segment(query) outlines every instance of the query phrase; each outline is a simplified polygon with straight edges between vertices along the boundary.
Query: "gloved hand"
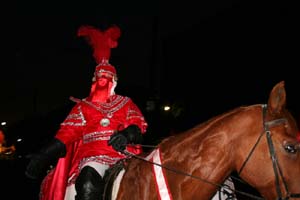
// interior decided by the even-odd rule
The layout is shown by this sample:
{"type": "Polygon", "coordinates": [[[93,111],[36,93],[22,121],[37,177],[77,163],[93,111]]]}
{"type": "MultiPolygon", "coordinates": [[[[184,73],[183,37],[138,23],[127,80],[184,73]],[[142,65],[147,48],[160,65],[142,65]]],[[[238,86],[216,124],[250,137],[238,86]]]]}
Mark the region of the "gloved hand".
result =
{"type": "Polygon", "coordinates": [[[48,145],[41,149],[39,153],[30,156],[30,160],[29,163],[26,168],[25,175],[29,178],[34,179],[38,179],[42,177],[45,175],[51,164],[55,162],[58,158],[63,157],[65,156],[66,152],[66,148],[64,143],[63,143],[59,140],[55,138],[55,139],[51,141],[48,145]]]}
{"type": "Polygon", "coordinates": [[[142,142],[142,135],[140,130],[138,126],[136,125],[131,125],[126,128],[113,134],[110,139],[108,143],[108,145],[112,145],[113,148],[117,151],[121,151],[121,152],[125,150],[127,144],[137,144],[142,142]]]}
{"type": "Polygon", "coordinates": [[[126,137],[128,141],[128,143],[133,144],[138,144],[142,143],[142,134],[140,128],[136,125],[131,125],[129,126],[123,130],[122,131],[126,137]]]}
{"type": "Polygon", "coordinates": [[[128,141],[125,135],[121,132],[117,132],[115,133],[111,136],[109,141],[108,144],[109,145],[110,145],[117,151],[121,152],[125,150],[126,148],[127,143],[128,145],[128,141]]]}
{"type": "Polygon", "coordinates": [[[29,163],[26,168],[25,174],[28,178],[36,180],[40,178],[45,176],[47,171],[49,168],[51,164],[51,160],[46,154],[38,153],[40,154],[36,154],[28,156],[30,159],[29,163]]]}

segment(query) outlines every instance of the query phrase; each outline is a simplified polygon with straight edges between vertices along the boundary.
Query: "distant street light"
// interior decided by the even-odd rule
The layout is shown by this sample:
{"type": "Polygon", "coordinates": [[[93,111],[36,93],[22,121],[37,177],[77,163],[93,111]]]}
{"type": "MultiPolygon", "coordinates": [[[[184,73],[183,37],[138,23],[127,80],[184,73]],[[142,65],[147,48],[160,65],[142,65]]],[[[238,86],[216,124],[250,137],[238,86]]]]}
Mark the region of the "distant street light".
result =
{"type": "Polygon", "coordinates": [[[1,126],[5,126],[6,124],[7,123],[3,121],[2,123],[1,121],[1,126]]]}
{"type": "Polygon", "coordinates": [[[168,111],[172,108],[171,107],[166,105],[166,107],[165,105],[163,109],[165,110],[163,111],[168,111]]]}

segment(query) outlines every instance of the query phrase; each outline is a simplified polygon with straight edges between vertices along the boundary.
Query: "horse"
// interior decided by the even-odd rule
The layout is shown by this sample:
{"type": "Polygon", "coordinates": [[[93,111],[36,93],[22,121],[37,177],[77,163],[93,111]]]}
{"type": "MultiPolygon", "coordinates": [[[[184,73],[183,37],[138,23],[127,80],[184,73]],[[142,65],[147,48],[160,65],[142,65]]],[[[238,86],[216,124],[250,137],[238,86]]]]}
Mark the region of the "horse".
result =
{"type": "Polygon", "coordinates": [[[233,172],[237,172],[240,178],[258,191],[261,197],[257,199],[275,200],[292,199],[300,198],[300,144],[295,137],[298,131],[296,122],[291,113],[286,107],[286,99],[285,82],[281,81],[272,88],[268,98],[267,104],[257,104],[238,107],[210,119],[180,133],[164,138],[153,151],[144,156],[132,155],[126,162],[124,168],[118,176],[119,186],[114,186],[112,199],[121,200],[152,200],[156,199],[193,200],[197,199],[208,200],[212,198],[223,184],[233,172]]]}

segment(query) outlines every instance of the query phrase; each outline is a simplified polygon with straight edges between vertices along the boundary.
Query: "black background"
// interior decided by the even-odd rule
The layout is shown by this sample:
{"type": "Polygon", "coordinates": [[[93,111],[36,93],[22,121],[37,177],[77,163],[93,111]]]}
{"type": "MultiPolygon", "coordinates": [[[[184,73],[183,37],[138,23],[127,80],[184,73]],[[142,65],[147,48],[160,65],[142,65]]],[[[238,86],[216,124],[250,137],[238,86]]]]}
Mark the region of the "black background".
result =
{"type": "Polygon", "coordinates": [[[119,81],[116,92],[132,97],[142,110],[149,121],[150,131],[154,136],[149,136],[150,140],[168,135],[171,130],[183,130],[237,106],[267,102],[269,93],[274,85],[280,81],[285,81],[287,94],[287,106],[298,121],[300,121],[298,80],[299,54],[299,34],[296,7],[288,2],[235,1],[167,2],[148,1],[93,2],[44,2],[16,1],[14,20],[8,30],[9,40],[15,51],[15,61],[2,68],[2,77],[0,81],[2,87],[0,120],[9,122],[5,129],[10,143],[14,143],[17,138],[23,138],[23,142],[16,147],[22,159],[7,161],[2,165],[12,169],[18,168],[7,181],[7,188],[16,191],[15,186],[28,186],[28,196],[37,194],[39,184],[30,182],[22,176],[25,162],[23,156],[39,147],[52,137],[71,107],[69,96],[84,98],[88,93],[95,64],[92,55],[92,51],[83,39],[75,36],[79,26],[86,24],[102,28],[116,23],[122,30],[118,48],[112,50],[111,63],[116,66],[119,76],[119,81]],[[180,115],[162,116],[160,111],[153,113],[146,111],[146,103],[153,99],[158,107],[167,102],[178,106],[181,110],[180,115]],[[17,178],[20,184],[14,185],[17,178]]]}

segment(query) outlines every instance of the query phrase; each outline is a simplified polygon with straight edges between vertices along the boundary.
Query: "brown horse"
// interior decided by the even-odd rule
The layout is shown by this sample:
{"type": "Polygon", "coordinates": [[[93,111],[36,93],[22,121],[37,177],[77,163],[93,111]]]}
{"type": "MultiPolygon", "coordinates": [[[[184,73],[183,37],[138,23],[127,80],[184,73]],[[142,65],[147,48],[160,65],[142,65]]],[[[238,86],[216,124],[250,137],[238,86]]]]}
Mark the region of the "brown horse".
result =
{"type": "Polygon", "coordinates": [[[207,200],[212,198],[222,184],[232,172],[236,171],[242,179],[258,191],[264,199],[270,200],[281,199],[293,199],[300,198],[300,145],[296,138],[297,130],[296,122],[285,106],[286,102],[286,94],[283,81],[275,85],[270,93],[267,105],[255,105],[240,107],[215,117],[185,132],[164,139],[148,157],[134,157],[129,160],[119,186],[116,200],[144,200],[163,199],[186,200],[207,200]]]}

